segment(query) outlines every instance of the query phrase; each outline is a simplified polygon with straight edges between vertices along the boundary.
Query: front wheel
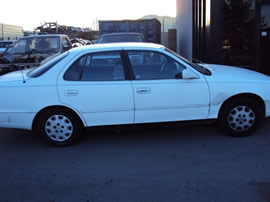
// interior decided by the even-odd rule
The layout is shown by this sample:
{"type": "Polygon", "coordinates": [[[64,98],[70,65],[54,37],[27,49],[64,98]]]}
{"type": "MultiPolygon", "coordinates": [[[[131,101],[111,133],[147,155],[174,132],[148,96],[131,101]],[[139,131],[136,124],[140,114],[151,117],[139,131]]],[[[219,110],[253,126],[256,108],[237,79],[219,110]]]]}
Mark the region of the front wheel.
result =
{"type": "Polygon", "coordinates": [[[50,110],[43,112],[40,116],[38,120],[37,127],[37,131],[46,142],[52,145],[59,146],[64,146],[72,144],[80,135],[82,131],[82,125],[80,121],[77,117],[77,116],[70,112],[65,110],[59,109],[53,109],[55,110],[50,110]]]}
{"type": "Polygon", "coordinates": [[[221,128],[231,135],[240,137],[243,136],[248,136],[252,134],[257,128],[261,120],[262,116],[260,109],[254,101],[247,99],[244,100],[234,100],[226,104],[223,108],[219,116],[219,121],[221,128]]]}

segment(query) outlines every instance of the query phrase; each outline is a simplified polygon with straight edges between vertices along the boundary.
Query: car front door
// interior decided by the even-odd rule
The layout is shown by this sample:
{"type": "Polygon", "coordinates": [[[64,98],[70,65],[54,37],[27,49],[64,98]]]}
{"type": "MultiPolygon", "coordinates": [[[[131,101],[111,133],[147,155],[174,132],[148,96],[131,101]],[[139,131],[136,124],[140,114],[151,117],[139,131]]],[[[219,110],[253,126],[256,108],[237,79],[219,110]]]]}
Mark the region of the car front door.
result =
{"type": "Polygon", "coordinates": [[[125,79],[124,66],[122,62],[120,51],[112,51],[108,52],[105,52],[86,54],[71,62],[70,66],[61,79],[61,76],[58,81],[58,88],[60,101],[66,105],[71,106],[77,110],[81,114],[85,121],[87,126],[107,125],[124,124],[131,124],[134,120],[134,102],[131,81],[125,79]]]}
{"type": "Polygon", "coordinates": [[[187,66],[163,53],[159,52],[151,51],[126,50],[130,65],[134,75],[134,79],[132,83],[135,102],[135,123],[167,122],[175,121],[192,120],[207,119],[209,108],[209,91],[208,86],[203,76],[201,75],[196,79],[182,79],[182,73],[187,67],[187,66]]]}

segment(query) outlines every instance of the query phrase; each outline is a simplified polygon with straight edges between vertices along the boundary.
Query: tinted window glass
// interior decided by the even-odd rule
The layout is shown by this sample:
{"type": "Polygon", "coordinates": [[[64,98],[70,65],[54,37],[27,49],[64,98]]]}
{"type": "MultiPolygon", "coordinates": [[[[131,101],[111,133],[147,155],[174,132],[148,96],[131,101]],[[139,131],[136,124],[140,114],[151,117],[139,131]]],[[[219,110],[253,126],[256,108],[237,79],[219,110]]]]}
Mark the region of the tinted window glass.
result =
{"type": "Polygon", "coordinates": [[[64,77],[65,80],[75,81],[79,81],[81,78],[81,74],[83,70],[85,64],[86,58],[87,60],[88,55],[85,55],[81,57],[72,64],[65,74],[64,77]]]}
{"type": "Polygon", "coordinates": [[[173,51],[167,48],[165,50],[172,54],[186,63],[192,67],[199,72],[203,74],[208,76],[212,75],[211,71],[207,69],[202,66],[199,65],[195,63],[190,62],[190,61],[183,57],[179,55],[173,51]]]}
{"type": "Polygon", "coordinates": [[[83,56],[73,63],[66,73],[64,77],[65,80],[77,81],[81,80],[82,81],[110,81],[125,80],[124,72],[120,52],[102,52],[104,53],[91,54],[83,56]]]}
{"type": "Polygon", "coordinates": [[[145,51],[128,51],[128,54],[130,61],[135,77],[136,80],[162,79],[171,79],[182,78],[182,72],[185,68],[185,67],[166,55],[157,52],[145,51]]]}

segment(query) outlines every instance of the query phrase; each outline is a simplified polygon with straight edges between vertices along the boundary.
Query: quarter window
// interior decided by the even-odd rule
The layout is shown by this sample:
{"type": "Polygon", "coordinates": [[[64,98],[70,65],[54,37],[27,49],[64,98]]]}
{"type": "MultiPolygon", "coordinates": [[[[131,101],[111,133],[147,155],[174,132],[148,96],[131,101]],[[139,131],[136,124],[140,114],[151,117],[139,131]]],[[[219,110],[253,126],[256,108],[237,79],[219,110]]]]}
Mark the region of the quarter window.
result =
{"type": "Polygon", "coordinates": [[[72,64],[65,74],[64,78],[65,80],[76,81],[118,81],[125,80],[123,65],[120,52],[103,52],[101,53],[91,54],[85,55],[80,58],[72,64]]]}
{"type": "Polygon", "coordinates": [[[163,79],[178,79],[182,78],[182,71],[186,68],[173,59],[161,53],[152,51],[128,51],[128,55],[136,80],[142,80],[163,79]]]}

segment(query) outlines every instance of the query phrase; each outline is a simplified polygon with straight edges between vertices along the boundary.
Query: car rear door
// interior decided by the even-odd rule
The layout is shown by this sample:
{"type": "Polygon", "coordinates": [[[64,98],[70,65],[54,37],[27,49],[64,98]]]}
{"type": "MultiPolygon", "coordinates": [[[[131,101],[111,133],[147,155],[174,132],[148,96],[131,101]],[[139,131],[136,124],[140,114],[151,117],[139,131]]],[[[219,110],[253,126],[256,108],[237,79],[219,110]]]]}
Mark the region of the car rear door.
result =
{"type": "Polygon", "coordinates": [[[59,97],[61,102],[76,109],[82,116],[85,120],[87,126],[107,125],[124,124],[131,124],[134,120],[134,104],[131,80],[126,80],[125,76],[124,63],[122,62],[121,51],[111,51],[107,52],[104,52],[85,54],[75,59],[71,62],[69,67],[62,77],[60,76],[58,83],[59,97]]]}
{"type": "Polygon", "coordinates": [[[209,91],[208,86],[203,76],[196,79],[192,79],[186,80],[181,78],[183,70],[187,68],[186,66],[164,54],[160,52],[141,50],[130,50],[126,49],[127,55],[135,78],[132,82],[135,104],[135,123],[163,122],[206,119],[208,115],[209,107],[209,91]]]}

